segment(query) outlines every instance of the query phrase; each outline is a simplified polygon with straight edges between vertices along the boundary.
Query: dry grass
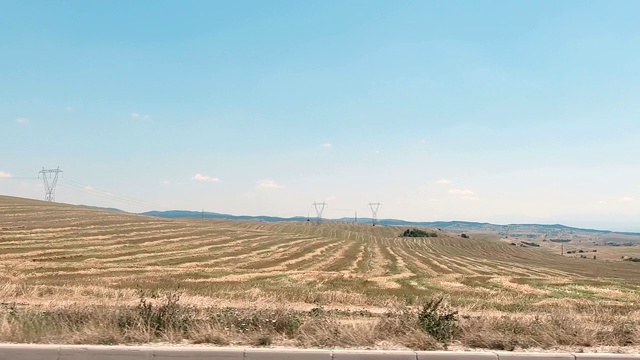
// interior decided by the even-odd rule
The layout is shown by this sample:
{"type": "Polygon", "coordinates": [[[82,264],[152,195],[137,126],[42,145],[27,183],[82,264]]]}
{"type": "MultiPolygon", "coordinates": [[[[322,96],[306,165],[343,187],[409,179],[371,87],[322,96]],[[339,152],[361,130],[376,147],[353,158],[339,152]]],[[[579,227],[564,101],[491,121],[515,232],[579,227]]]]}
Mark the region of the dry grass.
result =
{"type": "Polygon", "coordinates": [[[11,341],[107,343],[111,342],[186,341],[198,343],[272,345],[436,348],[440,346],[399,310],[388,316],[389,309],[412,311],[423,299],[442,294],[448,297],[450,304],[461,312],[461,329],[454,340],[461,346],[502,349],[565,346],[623,346],[640,344],[636,331],[640,310],[640,263],[562,257],[544,248],[521,248],[487,238],[465,239],[439,231],[436,238],[397,238],[404,228],[338,223],[272,223],[202,220],[167,220],[0,196],[0,303],[7,304],[0,320],[0,340],[11,341]],[[136,307],[141,295],[154,300],[168,290],[179,288],[183,293],[179,306],[192,309],[196,318],[227,307],[255,313],[257,308],[298,316],[303,320],[294,334],[263,327],[249,333],[225,330],[225,326],[209,321],[194,321],[187,332],[168,330],[159,335],[134,326],[123,329],[116,320],[136,307]],[[65,321],[50,321],[51,316],[85,316],[81,313],[94,313],[96,317],[62,326],[65,321]],[[320,318],[304,315],[316,307],[344,311],[320,318]],[[373,317],[352,316],[362,310],[373,317]],[[578,325],[571,327],[556,320],[578,325]]]}
{"type": "Polygon", "coordinates": [[[628,347],[640,344],[640,317],[625,310],[603,312],[601,308],[587,307],[581,313],[557,311],[541,315],[462,316],[452,338],[445,343],[437,340],[421,327],[417,311],[409,307],[403,307],[381,314],[375,314],[365,311],[328,311],[318,307],[308,311],[296,311],[284,308],[267,309],[249,308],[200,308],[182,305],[170,294],[156,301],[145,299],[133,306],[83,306],[73,305],[57,307],[5,305],[0,311],[0,341],[35,343],[110,344],[136,344],[161,342],[224,345],[243,345],[266,346],[273,345],[324,348],[403,348],[425,350],[445,349],[450,346],[499,350],[512,350],[532,348],[628,347]]]}

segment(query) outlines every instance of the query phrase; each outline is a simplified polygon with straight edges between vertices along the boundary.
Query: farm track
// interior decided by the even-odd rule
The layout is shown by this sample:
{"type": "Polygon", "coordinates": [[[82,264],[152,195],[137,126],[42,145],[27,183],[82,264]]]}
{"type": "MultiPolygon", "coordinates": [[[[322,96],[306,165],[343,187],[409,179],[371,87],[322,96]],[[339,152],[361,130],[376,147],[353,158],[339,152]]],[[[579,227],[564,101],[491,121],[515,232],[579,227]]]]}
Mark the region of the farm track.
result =
{"type": "Polygon", "coordinates": [[[439,289],[446,292],[476,296],[500,293],[510,297],[519,292],[542,297],[551,292],[549,283],[570,284],[574,281],[598,282],[609,287],[590,290],[572,288],[561,294],[597,293],[600,298],[640,299],[638,286],[640,271],[636,264],[587,261],[563,257],[545,250],[514,247],[499,241],[466,239],[437,231],[438,237],[420,238],[398,238],[403,228],[370,226],[365,224],[292,222],[282,223],[188,219],[171,220],[0,196],[0,279],[28,286],[51,286],[59,291],[69,284],[119,289],[135,287],[136,282],[150,287],[182,282],[193,292],[215,296],[240,296],[249,290],[280,298],[288,296],[302,302],[324,293],[330,299],[347,298],[343,293],[360,293],[359,298],[396,297],[402,294],[423,295],[439,289]]]}

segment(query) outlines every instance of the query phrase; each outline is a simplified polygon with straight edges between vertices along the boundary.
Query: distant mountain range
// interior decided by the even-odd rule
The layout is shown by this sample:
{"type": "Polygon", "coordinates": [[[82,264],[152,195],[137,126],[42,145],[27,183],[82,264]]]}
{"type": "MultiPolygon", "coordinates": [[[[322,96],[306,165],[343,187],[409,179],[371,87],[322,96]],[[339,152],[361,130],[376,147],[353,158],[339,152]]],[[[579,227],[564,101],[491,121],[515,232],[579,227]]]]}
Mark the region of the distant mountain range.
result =
{"type": "Polygon", "coordinates": [[[224,214],[209,212],[203,212],[180,210],[171,210],[167,211],[149,211],[140,214],[142,215],[166,218],[195,218],[216,219],[237,220],[256,221],[273,222],[296,221],[306,221],[307,217],[294,217],[288,218],[265,216],[248,216],[224,214]]]}
{"type": "Polygon", "coordinates": [[[77,206],[89,209],[104,210],[115,212],[120,212],[124,213],[125,211],[116,208],[108,207],[101,207],[95,206],[85,205],[79,204],[81,205],[77,205],[77,206]]]}
{"type": "MultiPolygon", "coordinates": [[[[487,232],[501,234],[519,235],[542,234],[550,236],[557,236],[571,234],[619,234],[636,236],[640,236],[640,233],[624,232],[617,232],[606,230],[587,229],[571,227],[559,224],[548,225],[538,224],[517,224],[501,225],[486,223],[455,221],[416,222],[394,219],[380,219],[376,222],[380,225],[393,226],[404,226],[438,228],[445,231],[454,232],[487,232]]],[[[272,222],[308,221],[313,221],[316,219],[298,216],[289,218],[266,216],[242,216],[209,212],[203,212],[180,210],[171,210],[169,211],[152,211],[141,213],[143,215],[166,218],[194,218],[217,219],[238,220],[272,222]]],[[[353,222],[355,218],[341,218],[339,219],[323,219],[327,221],[353,222]]],[[[358,223],[372,223],[372,218],[359,218],[358,223]]]]}

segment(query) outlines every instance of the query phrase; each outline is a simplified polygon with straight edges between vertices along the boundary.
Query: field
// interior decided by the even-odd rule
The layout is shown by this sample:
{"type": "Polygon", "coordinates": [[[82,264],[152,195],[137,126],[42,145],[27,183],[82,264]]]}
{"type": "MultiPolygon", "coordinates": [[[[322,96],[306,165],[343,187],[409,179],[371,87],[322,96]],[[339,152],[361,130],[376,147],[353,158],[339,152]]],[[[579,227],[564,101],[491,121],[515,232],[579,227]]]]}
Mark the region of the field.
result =
{"type": "Polygon", "coordinates": [[[510,237],[503,238],[502,241],[510,244],[513,243],[519,246],[523,242],[536,244],[547,249],[556,254],[563,254],[568,257],[579,258],[593,258],[594,255],[599,260],[621,261],[626,257],[640,257],[640,243],[637,236],[628,236],[613,234],[605,237],[575,237],[559,240],[547,240],[541,237],[534,239],[526,239],[510,237]]]}
{"type": "Polygon", "coordinates": [[[640,343],[640,263],[564,256],[545,247],[535,248],[513,246],[499,238],[466,238],[431,229],[438,237],[399,238],[405,228],[329,222],[319,224],[312,222],[270,223],[192,219],[171,220],[0,196],[0,302],[5,305],[0,320],[0,341],[73,342],[104,342],[186,341],[228,344],[248,342],[262,345],[436,348],[446,342],[456,346],[506,349],[567,346],[582,347],[613,346],[631,350],[640,343]],[[206,314],[225,314],[223,322],[198,322],[198,330],[148,333],[141,337],[117,330],[130,329],[119,323],[106,330],[87,319],[63,329],[49,323],[34,325],[33,314],[56,314],[66,321],[72,316],[120,316],[122,309],[144,310],[144,305],[154,310],[171,308],[177,315],[188,309],[190,316],[200,319],[206,314]],[[449,342],[418,331],[410,315],[419,310],[425,300],[443,296],[450,307],[459,311],[459,328],[449,342]],[[246,330],[229,319],[229,308],[237,319],[254,316],[273,317],[273,324],[285,318],[288,325],[279,330],[262,325],[246,330]]]}

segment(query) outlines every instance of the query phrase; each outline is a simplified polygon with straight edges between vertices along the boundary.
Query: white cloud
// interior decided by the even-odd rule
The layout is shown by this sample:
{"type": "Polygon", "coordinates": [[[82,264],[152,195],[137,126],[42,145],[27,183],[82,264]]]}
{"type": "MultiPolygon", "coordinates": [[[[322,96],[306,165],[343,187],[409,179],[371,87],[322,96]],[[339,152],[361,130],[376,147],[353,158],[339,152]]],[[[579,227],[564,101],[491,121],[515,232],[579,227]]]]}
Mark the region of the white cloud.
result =
{"type": "Polygon", "coordinates": [[[337,200],[337,197],[335,196],[330,196],[326,198],[325,201],[330,201],[337,200]]]}
{"type": "Polygon", "coordinates": [[[12,178],[12,175],[9,173],[8,172],[0,171],[0,179],[7,179],[12,178]]]}
{"type": "Polygon", "coordinates": [[[258,187],[266,189],[278,189],[283,188],[286,186],[279,184],[273,180],[265,179],[262,180],[258,181],[258,187]]]}
{"type": "Polygon", "coordinates": [[[619,201],[625,203],[633,202],[634,200],[633,198],[626,196],[627,197],[620,198],[619,201]]]}
{"type": "Polygon", "coordinates": [[[331,148],[332,146],[332,144],[330,143],[325,143],[320,145],[323,147],[326,148],[331,148]]]}
{"type": "Polygon", "coordinates": [[[20,125],[26,125],[30,123],[30,120],[26,118],[18,118],[17,120],[16,118],[16,123],[20,125]]]}
{"type": "Polygon", "coordinates": [[[212,177],[204,175],[197,173],[199,174],[194,175],[191,179],[196,181],[207,182],[216,183],[220,182],[220,179],[215,177],[212,177]]]}
{"type": "Polygon", "coordinates": [[[447,191],[449,192],[447,193],[458,196],[465,200],[478,200],[478,198],[473,191],[472,191],[468,189],[451,189],[447,191]]]}
{"type": "Polygon", "coordinates": [[[150,118],[151,117],[147,114],[143,114],[134,112],[135,113],[131,113],[131,118],[135,120],[149,120],[150,118]]]}
{"type": "Polygon", "coordinates": [[[468,189],[450,189],[448,192],[451,194],[455,195],[466,196],[471,196],[475,195],[474,192],[468,189]]]}
{"type": "Polygon", "coordinates": [[[84,189],[85,190],[91,191],[95,190],[93,187],[89,186],[85,186],[84,189]]]}
{"type": "Polygon", "coordinates": [[[436,182],[439,184],[451,184],[452,182],[451,180],[445,179],[441,179],[436,182]]]}

